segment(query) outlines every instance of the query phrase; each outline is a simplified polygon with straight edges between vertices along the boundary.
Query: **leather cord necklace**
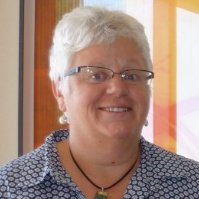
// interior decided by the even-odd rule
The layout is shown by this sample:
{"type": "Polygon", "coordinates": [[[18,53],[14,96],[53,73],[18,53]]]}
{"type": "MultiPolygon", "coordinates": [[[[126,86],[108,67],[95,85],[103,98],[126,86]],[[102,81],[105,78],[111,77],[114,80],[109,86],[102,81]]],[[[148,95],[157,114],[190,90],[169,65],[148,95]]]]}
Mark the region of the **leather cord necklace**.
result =
{"type": "Polygon", "coordinates": [[[74,163],[79,170],[88,181],[95,187],[101,190],[99,192],[98,190],[94,198],[95,199],[107,199],[108,195],[108,193],[104,190],[107,190],[113,187],[122,181],[130,172],[135,166],[138,160],[138,158],[139,154],[136,159],[133,163],[132,165],[127,171],[124,175],[111,185],[107,187],[101,187],[99,186],[90,179],[82,169],[79,165],[74,157],[72,152],[70,148],[69,146],[69,151],[72,159],[74,163]]]}

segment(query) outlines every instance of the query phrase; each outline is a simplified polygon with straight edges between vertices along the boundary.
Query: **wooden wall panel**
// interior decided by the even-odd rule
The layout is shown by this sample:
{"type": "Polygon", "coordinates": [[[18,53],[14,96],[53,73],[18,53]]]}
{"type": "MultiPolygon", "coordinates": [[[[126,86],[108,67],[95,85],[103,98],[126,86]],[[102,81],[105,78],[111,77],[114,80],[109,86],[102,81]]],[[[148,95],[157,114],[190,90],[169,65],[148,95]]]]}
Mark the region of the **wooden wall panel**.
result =
{"type": "Polygon", "coordinates": [[[79,0],[35,0],[35,52],[34,87],[34,146],[35,148],[42,144],[46,136],[53,130],[66,127],[59,124],[58,119],[61,114],[58,109],[56,102],[51,91],[51,83],[48,76],[49,71],[49,67],[48,59],[49,49],[51,45],[52,37],[52,33],[56,23],[65,12],[69,11],[75,7],[79,6],[79,0]]]}
{"type": "Polygon", "coordinates": [[[34,94],[35,92],[34,99],[34,146],[36,147],[42,143],[48,132],[59,127],[56,119],[58,115],[57,109],[55,101],[51,92],[51,85],[48,76],[48,54],[52,36],[52,31],[55,25],[55,0],[36,0],[35,3],[35,61],[34,94]]]}

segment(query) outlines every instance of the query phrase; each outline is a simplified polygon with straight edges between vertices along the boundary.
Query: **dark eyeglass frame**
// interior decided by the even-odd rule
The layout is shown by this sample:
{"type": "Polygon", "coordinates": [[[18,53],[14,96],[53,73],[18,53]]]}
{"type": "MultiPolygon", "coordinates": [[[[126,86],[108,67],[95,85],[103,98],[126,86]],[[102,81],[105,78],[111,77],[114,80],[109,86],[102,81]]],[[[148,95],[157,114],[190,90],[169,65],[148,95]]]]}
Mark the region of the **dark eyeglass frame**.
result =
{"type": "MultiPolygon", "coordinates": [[[[122,71],[118,73],[113,71],[112,69],[100,66],[92,66],[86,65],[88,66],[79,66],[70,68],[64,75],[64,77],[71,76],[75,75],[81,72],[82,69],[87,68],[92,68],[92,67],[94,68],[105,69],[111,72],[112,74],[111,78],[109,79],[112,79],[113,78],[115,74],[120,75],[121,78],[125,80],[124,78],[125,76],[125,72],[130,71],[141,71],[149,73],[149,76],[145,78],[147,79],[145,80],[152,80],[154,77],[154,72],[148,70],[140,69],[127,69],[122,71]]],[[[104,81],[100,82],[98,83],[103,83],[104,81]]]]}

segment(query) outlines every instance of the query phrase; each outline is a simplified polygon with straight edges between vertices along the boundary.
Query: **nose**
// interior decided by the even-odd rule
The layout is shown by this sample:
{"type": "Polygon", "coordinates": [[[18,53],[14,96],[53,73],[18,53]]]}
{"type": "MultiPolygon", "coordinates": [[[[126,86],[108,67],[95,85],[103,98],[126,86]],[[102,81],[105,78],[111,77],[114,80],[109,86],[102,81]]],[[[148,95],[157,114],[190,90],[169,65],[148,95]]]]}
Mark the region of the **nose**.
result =
{"type": "Polygon", "coordinates": [[[129,94],[129,89],[127,84],[122,78],[121,74],[119,73],[114,73],[113,77],[108,81],[106,82],[107,84],[107,94],[113,94],[117,96],[117,97],[124,96],[129,94]]]}

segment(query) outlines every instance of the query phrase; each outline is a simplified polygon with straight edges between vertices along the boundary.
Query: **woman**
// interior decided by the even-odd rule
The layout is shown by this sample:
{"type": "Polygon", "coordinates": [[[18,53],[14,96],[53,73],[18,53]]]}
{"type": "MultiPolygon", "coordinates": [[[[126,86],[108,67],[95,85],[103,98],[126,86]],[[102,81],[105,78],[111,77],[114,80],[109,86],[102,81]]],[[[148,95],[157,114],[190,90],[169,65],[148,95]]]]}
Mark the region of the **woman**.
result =
{"type": "Polygon", "coordinates": [[[60,119],[61,123],[69,123],[69,129],[55,131],[46,139],[46,143],[37,150],[10,163],[0,170],[0,198],[85,198],[92,199],[151,198],[199,198],[199,164],[193,161],[166,151],[146,141],[141,135],[143,126],[147,124],[147,116],[149,108],[150,94],[150,83],[154,76],[148,44],[143,27],[137,20],[121,12],[108,10],[96,7],[75,8],[71,13],[65,15],[56,27],[50,54],[50,77],[52,81],[52,89],[60,110],[64,113],[60,119]]]}

